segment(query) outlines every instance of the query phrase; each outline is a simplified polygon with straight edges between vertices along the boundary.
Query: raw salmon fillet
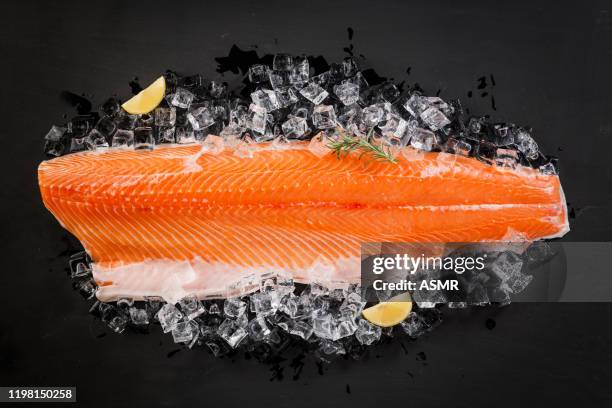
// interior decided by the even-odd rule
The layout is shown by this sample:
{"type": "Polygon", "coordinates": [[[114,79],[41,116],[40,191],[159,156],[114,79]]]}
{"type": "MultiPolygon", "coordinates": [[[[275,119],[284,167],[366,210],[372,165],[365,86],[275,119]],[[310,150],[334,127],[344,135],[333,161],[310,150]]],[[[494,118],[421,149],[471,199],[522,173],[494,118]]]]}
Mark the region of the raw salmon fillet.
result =
{"type": "Polygon", "coordinates": [[[297,142],[284,149],[276,149],[270,144],[259,144],[251,157],[241,157],[231,148],[214,154],[202,145],[156,147],[154,151],[132,150],[112,150],[78,153],[43,162],[38,170],[40,189],[44,203],[64,227],[78,238],[94,261],[94,277],[100,286],[97,297],[105,301],[125,297],[163,296],[167,301],[175,301],[192,292],[203,298],[229,296],[248,281],[279,274],[291,276],[298,282],[319,281],[333,283],[359,282],[360,244],[364,242],[468,242],[502,240],[533,240],[563,236],[568,230],[566,205],[558,176],[543,175],[531,168],[506,169],[488,165],[475,159],[442,153],[421,153],[406,147],[399,156],[397,164],[368,160],[355,154],[339,159],[330,153],[319,157],[308,149],[308,143],[297,142]]]}

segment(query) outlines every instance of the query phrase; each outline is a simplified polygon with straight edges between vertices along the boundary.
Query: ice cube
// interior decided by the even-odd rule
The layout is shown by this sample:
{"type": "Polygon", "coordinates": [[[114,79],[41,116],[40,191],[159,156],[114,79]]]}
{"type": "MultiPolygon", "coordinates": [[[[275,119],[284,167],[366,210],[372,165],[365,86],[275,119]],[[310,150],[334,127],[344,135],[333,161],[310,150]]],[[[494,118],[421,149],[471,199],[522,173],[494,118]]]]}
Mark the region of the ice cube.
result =
{"type": "Polygon", "coordinates": [[[300,94],[313,103],[313,104],[318,105],[323,102],[328,95],[329,95],[327,91],[320,86],[313,82],[311,82],[300,90],[300,94]]]}
{"type": "Polygon", "coordinates": [[[293,106],[289,116],[294,116],[301,117],[305,119],[307,119],[311,117],[312,104],[308,101],[301,100],[293,106]]]}
{"type": "Polygon", "coordinates": [[[187,319],[191,320],[201,315],[206,311],[204,307],[198,298],[196,294],[191,294],[179,300],[179,305],[183,314],[185,315],[187,319]]]}
{"type": "Polygon", "coordinates": [[[321,338],[333,340],[336,337],[334,324],[333,323],[333,317],[331,313],[323,312],[314,312],[312,318],[312,324],[313,330],[316,336],[321,338]]]}
{"type": "Polygon", "coordinates": [[[329,356],[342,355],[346,354],[346,351],[344,347],[341,342],[334,341],[325,339],[321,339],[319,342],[319,348],[320,352],[324,354],[329,356]]]}
{"type": "Polygon", "coordinates": [[[380,101],[384,101],[390,103],[394,103],[400,95],[400,92],[396,85],[390,82],[386,82],[378,86],[376,90],[376,100],[380,101]]]}
{"type": "Polygon", "coordinates": [[[462,140],[453,138],[450,138],[446,141],[444,150],[449,153],[465,156],[469,155],[472,148],[470,144],[462,140]]]}
{"type": "Polygon", "coordinates": [[[436,140],[435,134],[428,130],[420,128],[416,128],[411,132],[410,137],[410,143],[414,148],[426,151],[431,151],[436,140]]]}
{"type": "Polygon", "coordinates": [[[221,313],[221,311],[219,305],[216,303],[212,303],[208,309],[208,313],[211,315],[220,315],[221,313]]]}
{"type": "Polygon", "coordinates": [[[175,343],[184,343],[191,342],[195,335],[196,337],[199,330],[197,324],[193,321],[184,321],[178,323],[172,332],[173,339],[175,343]]]}
{"type": "Polygon", "coordinates": [[[268,66],[260,64],[257,64],[250,67],[248,73],[249,81],[256,84],[264,82],[268,80],[268,66]]]}
{"type": "Polygon", "coordinates": [[[112,146],[119,148],[125,148],[132,147],[134,143],[134,132],[130,130],[119,129],[113,136],[112,141],[112,146]]]}
{"type": "Polygon", "coordinates": [[[119,113],[121,109],[121,105],[119,101],[115,98],[111,97],[104,102],[101,107],[101,111],[105,113],[106,115],[110,116],[114,116],[119,113]]]}
{"type": "Polygon", "coordinates": [[[65,133],[67,129],[64,127],[53,125],[46,135],[45,136],[45,140],[50,141],[59,141],[65,133]]]}
{"type": "Polygon", "coordinates": [[[166,304],[160,308],[156,315],[157,318],[160,323],[164,333],[171,332],[176,326],[181,319],[182,319],[183,315],[174,305],[170,304],[166,304]]]}
{"type": "Polygon", "coordinates": [[[299,298],[293,293],[289,293],[282,298],[279,306],[278,310],[286,314],[290,317],[294,317],[297,315],[299,307],[299,298]]]}
{"type": "Polygon", "coordinates": [[[356,104],[346,107],[341,112],[338,118],[338,122],[347,132],[360,137],[366,137],[368,130],[365,124],[362,120],[362,109],[356,104]]]}
{"type": "Polygon", "coordinates": [[[139,127],[134,130],[134,149],[142,149],[149,150],[153,149],[155,144],[153,131],[151,127],[139,127]]]}
{"type": "Polygon", "coordinates": [[[223,355],[224,351],[220,345],[217,342],[213,341],[209,341],[205,343],[206,345],[215,357],[218,357],[223,355]]]}
{"type": "Polygon", "coordinates": [[[324,88],[328,86],[330,82],[330,76],[331,76],[329,71],[327,71],[311,78],[310,79],[310,83],[312,83],[324,88]]]}
{"type": "Polygon", "coordinates": [[[359,319],[356,331],[355,332],[355,336],[359,342],[364,345],[370,345],[381,338],[382,329],[379,327],[371,324],[363,319],[359,319]]]}
{"type": "Polygon", "coordinates": [[[130,130],[134,128],[138,119],[138,115],[129,114],[123,110],[116,116],[115,121],[117,124],[118,129],[130,130]]]}
{"type": "Polygon", "coordinates": [[[237,298],[229,298],[224,300],[224,305],[223,309],[225,315],[230,317],[235,318],[243,314],[246,310],[247,306],[245,302],[237,298]]]}
{"type": "Polygon", "coordinates": [[[286,317],[283,315],[277,323],[279,327],[290,334],[301,337],[302,339],[307,340],[312,336],[313,332],[313,328],[307,320],[293,320],[286,317]]]}
{"type": "Polygon", "coordinates": [[[293,67],[293,59],[292,55],[279,53],[280,54],[275,54],[273,58],[273,69],[276,70],[288,71],[292,69],[293,67]]]}
{"type": "Polygon", "coordinates": [[[496,137],[494,139],[494,143],[498,146],[508,146],[514,143],[515,140],[514,135],[514,131],[513,127],[499,124],[495,124],[493,127],[494,133],[496,137]]]}
{"type": "Polygon", "coordinates": [[[260,282],[260,289],[261,293],[265,293],[266,294],[275,292],[276,284],[274,280],[275,279],[269,278],[260,282]]]}
{"type": "Polygon", "coordinates": [[[236,323],[238,327],[242,327],[242,328],[246,329],[248,325],[248,318],[247,313],[242,313],[242,314],[238,316],[235,320],[236,323]]]}
{"type": "Polygon", "coordinates": [[[134,299],[132,298],[127,297],[123,297],[118,299],[117,299],[116,303],[118,308],[122,309],[123,310],[128,310],[129,308],[130,307],[134,305],[134,299]]]}
{"type": "Polygon", "coordinates": [[[149,316],[146,309],[131,307],[129,310],[129,312],[132,324],[137,325],[145,325],[149,324],[149,316]]]}
{"type": "Polygon", "coordinates": [[[117,126],[113,120],[113,119],[107,116],[105,116],[99,120],[95,127],[95,129],[107,139],[111,137],[117,129],[117,126]]]}
{"type": "Polygon", "coordinates": [[[503,148],[497,148],[495,156],[495,164],[500,167],[504,167],[515,168],[518,163],[518,154],[516,150],[503,148]]]}
{"type": "Polygon", "coordinates": [[[468,129],[472,134],[477,135],[481,132],[482,126],[482,119],[480,118],[470,118],[470,119],[467,126],[468,129]]]}
{"type": "Polygon", "coordinates": [[[436,131],[441,129],[451,123],[449,119],[438,109],[434,107],[430,107],[421,112],[420,117],[423,121],[431,130],[436,131]]]}
{"type": "Polygon", "coordinates": [[[349,292],[339,310],[344,314],[345,308],[347,313],[350,311],[354,314],[357,314],[361,312],[366,303],[360,294],[356,292],[349,292]]]}
{"type": "Polygon", "coordinates": [[[193,129],[196,131],[202,130],[210,126],[215,123],[214,110],[207,106],[202,106],[204,107],[199,107],[187,113],[187,118],[193,129]]]}
{"type": "Polygon", "coordinates": [[[329,293],[329,289],[325,286],[318,282],[312,282],[309,286],[309,288],[311,295],[316,296],[323,296],[328,294],[329,293]]]}
{"type": "Polygon", "coordinates": [[[335,332],[334,340],[336,340],[353,335],[356,331],[358,327],[355,321],[355,318],[351,317],[347,317],[343,316],[338,320],[337,325],[335,332]]]}
{"type": "Polygon", "coordinates": [[[191,104],[195,97],[193,93],[186,89],[182,88],[177,88],[170,101],[171,105],[181,108],[185,109],[189,108],[191,104]]]}
{"type": "Polygon", "coordinates": [[[226,83],[222,82],[215,81],[211,81],[210,83],[209,90],[210,96],[213,98],[219,99],[225,96],[226,96],[227,90],[228,88],[226,83]]]}
{"type": "Polygon", "coordinates": [[[248,333],[251,339],[255,341],[262,341],[268,337],[271,332],[265,320],[262,316],[257,316],[249,322],[247,327],[248,333]]]}
{"type": "Polygon", "coordinates": [[[224,340],[225,340],[230,347],[236,348],[240,343],[248,334],[245,328],[239,326],[237,322],[231,319],[225,319],[222,323],[217,330],[217,334],[224,340]]]}
{"type": "Polygon", "coordinates": [[[554,164],[549,162],[543,165],[539,166],[539,170],[541,174],[546,175],[556,175],[557,173],[556,169],[554,165],[554,164]]]}
{"type": "MultiPolygon", "coordinates": [[[[50,156],[58,157],[62,155],[66,150],[66,145],[65,141],[46,141],[44,149],[45,153],[50,156]]],[[[86,142],[85,144],[86,137],[81,138],[72,138],[69,143],[69,152],[76,152],[86,150],[88,149],[86,142]]]]}
{"type": "Polygon", "coordinates": [[[337,126],[337,122],[335,112],[333,106],[329,105],[318,105],[313,108],[312,118],[313,124],[319,129],[326,129],[333,128],[337,126]]]}
{"type": "Polygon", "coordinates": [[[388,141],[390,145],[397,146],[404,146],[407,142],[406,138],[404,138],[408,128],[408,123],[403,119],[397,115],[391,114],[383,125],[379,127],[381,131],[383,137],[388,141]]]}
{"type": "Polygon", "coordinates": [[[522,255],[522,258],[529,264],[541,263],[548,261],[554,257],[556,253],[549,244],[544,241],[534,241],[529,247],[522,255]]]}
{"type": "Polygon", "coordinates": [[[112,317],[108,323],[109,328],[115,332],[118,333],[122,333],[125,329],[128,323],[128,319],[125,315],[121,314],[117,314],[116,316],[112,317]]]}
{"type": "Polygon", "coordinates": [[[500,307],[509,305],[511,302],[510,291],[505,287],[493,287],[490,291],[490,301],[500,307]]]}
{"type": "Polygon", "coordinates": [[[291,294],[293,294],[295,287],[293,278],[279,277],[276,282],[276,290],[281,296],[291,294]]]}
{"type": "Polygon", "coordinates": [[[480,282],[476,281],[468,282],[466,289],[466,302],[471,306],[486,306],[490,304],[490,299],[487,290],[484,285],[480,282]]]}
{"type": "Polygon", "coordinates": [[[342,65],[342,71],[345,77],[352,77],[358,73],[358,67],[354,59],[349,57],[348,57],[343,60],[342,65]]]}
{"type": "Polygon", "coordinates": [[[230,110],[229,117],[229,121],[234,124],[245,127],[249,119],[249,111],[247,106],[243,105],[238,105],[230,110]]]}
{"type": "Polygon", "coordinates": [[[157,314],[161,308],[164,304],[163,298],[154,296],[145,296],[145,308],[150,319],[157,319],[157,314]]]}
{"type": "Polygon", "coordinates": [[[504,252],[496,259],[491,264],[491,270],[501,281],[500,288],[510,293],[516,294],[522,292],[529,284],[532,280],[533,276],[522,273],[523,262],[519,256],[512,252],[504,252]]]}
{"type": "Polygon", "coordinates": [[[278,103],[280,108],[285,108],[299,101],[296,91],[292,88],[285,88],[283,89],[279,88],[275,90],[278,103]]]}
{"type": "Polygon", "coordinates": [[[524,130],[520,130],[517,134],[515,140],[518,149],[529,159],[534,159],[538,157],[539,151],[538,145],[528,132],[524,130]]]}
{"type": "Polygon", "coordinates": [[[313,300],[312,301],[312,306],[315,311],[320,311],[325,312],[329,311],[330,307],[330,301],[327,297],[321,296],[315,296],[313,300]]]}
{"type": "Polygon", "coordinates": [[[57,157],[61,156],[64,152],[66,148],[66,147],[65,143],[60,140],[59,141],[55,141],[47,140],[45,143],[44,150],[45,154],[49,155],[50,156],[57,157]]]}
{"type": "Polygon", "coordinates": [[[193,130],[189,127],[177,127],[175,130],[175,137],[176,143],[183,144],[195,143],[196,141],[195,136],[193,130]]]}
{"type": "Polygon", "coordinates": [[[154,110],[155,121],[155,125],[160,126],[174,126],[176,122],[176,108],[172,107],[159,107],[154,110]]]}
{"type": "Polygon", "coordinates": [[[94,280],[90,277],[83,277],[77,278],[73,281],[73,288],[79,292],[84,298],[89,299],[93,298],[97,290],[97,286],[94,280]]]}
{"type": "Polygon", "coordinates": [[[269,70],[269,80],[271,85],[273,89],[283,88],[287,87],[291,85],[290,79],[291,71],[279,70],[269,70]]]}
{"type": "Polygon", "coordinates": [[[363,120],[367,127],[371,127],[375,126],[382,121],[385,120],[385,115],[386,113],[383,104],[374,104],[367,107],[363,109],[362,116],[363,114],[363,120]]]}
{"type": "Polygon", "coordinates": [[[67,127],[67,131],[73,135],[73,137],[83,137],[87,135],[94,126],[97,117],[93,115],[80,115],[73,118],[68,122],[67,127]]]}
{"type": "Polygon", "coordinates": [[[176,85],[180,85],[181,87],[190,89],[199,88],[204,85],[204,80],[203,76],[199,74],[190,75],[188,76],[178,77],[173,73],[169,73],[167,70],[166,75],[166,82],[172,84],[176,85]]]}
{"type": "Polygon", "coordinates": [[[175,143],[176,139],[175,138],[175,128],[173,127],[169,127],[163,126],[165,127],[156,127],[156,142],[159,143],[175,143]]]}
{"type": "Polygon", "coordinates": [[[301,88],[308,82],[309,76],[309,64],[307,58],[303,58],[299,59],[294,59],[294,65],[289,76],[289,81],[291,85],[297,88],[301,88]]]}
{"type": "Polygon", "coordinates": [[[251,295],[250,300],[251,311],[258,315],[265,316],[275,313],[277,309],[278,305],[273,298],[273,294],[269,293],[263,293],[259,292],[251,295]]]}
{"type": "Polygon", "coordinates": [[[421,96],[417,94],[413,94],[403,105],[406,110],[415,118],[419,117],[422,112],[427,109],[428,105],[425,99],[421,96]]]}
{"type": "Polygon", "coordinates": [[[266,112],[270,112],[280,108],[280,105],[277,98],[275,91],[266,89],[261,89],[251,93],[251,98],[255,106],[260,108],[266,111],[266,112]]]}
{"type": "Polygon", "coordinates": [[[413,292],[412,297],[415,303],[422,309],[427,308],[434,308],[437,304],[442,303],[446,303],[447,301],[446,295],[442,291],[438,290],[427,290],[423,289],[421,290],[417,290],[413,292]]]}
{"type": "Polygon", "coordinates": [[[402,322],[400,324],[405,333],[409,336],[413,338],[419,337],[426,332],[429,328],[423,319],[415,312],[411,312],[407,318],[402,322]]]}
{"type": "Polygon", "coordinates": [[[282,128],[284,135],[288,138],[297,139],[305,135],[305,133],[308,131],[307,120],[301,117],[293,116],[286,121],[282,124],[282,128]]]}
{"type": "Polygon", "coordinates": [[[104,135],[103,135],[96,129],[92,129],[88,136],[84,140],[85,144],[89,150],[96,150],[100,148],[104,148],[109,147],[107,140],[104,135]]]}
{"type": "Polygon", "coordinates": [[[86,276],[91,275],[91,269],[87,263],[83,262],[78,262],[71,266],[71,277],[73,278],[82,277],[86,276]]]}
{"type": "Polygon", "coordinates": [[[265,134],[267,126],[268,120],[268,115],[265,113],[253,112],[249,126],[254,132],[261,134],[265,134]]]}
{"type": "Polygon", "coordinates": [[[297,320],[289,327],[288,331],[290,334],[298,336],[305,340],[307,340],[311,337],[313,333],[313,329],[307,320],[297,320]]]}
{"type": "Polygon", "coordinates": [[[357,102],[359,98],[359,85],[349,81],[344,81],[339,84],[334,86],[334,93],[340,100],[345,106],[351,105],[357,102]]]}

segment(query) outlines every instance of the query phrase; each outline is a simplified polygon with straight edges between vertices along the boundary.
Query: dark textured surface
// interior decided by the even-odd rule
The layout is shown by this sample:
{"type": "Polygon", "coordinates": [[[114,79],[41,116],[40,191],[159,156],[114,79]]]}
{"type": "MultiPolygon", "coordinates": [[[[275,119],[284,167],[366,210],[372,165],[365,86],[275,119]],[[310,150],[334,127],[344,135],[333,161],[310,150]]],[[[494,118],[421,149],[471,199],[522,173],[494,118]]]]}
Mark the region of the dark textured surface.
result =
{"type": "MultiPolygon", "coordinates": [[[[76,385],[79,405],[86,406],[266,406],[322,406],[402,404],[419,407],[462,406],[609,405],[612,400],[609,343],[612,339],[611,304],[516,304],[501,310],[490,309],[447,315],[447,321],[427,337],[401,347],[398,342],[376,347],[365,361],[343,361],[325,368],[322,376],[314,363],[308,361],[297,381],[292,379],[293,370],[286,361],[283,381],[272,381],[270,368],[242,358],[217,360],[202,351],[169,353],[178,348],[160,334],[119,336],[109,333],[86,312],[86,304],[72,289],[63,271],[68,236],[41,204],[37,189],[36,166],[42,158],[41,139],[51,124],[74,111],[61,100],[61,91],[86,93],[96,105],[113,93],[125,98],[131,93],[129,83],[136,75],[144,85],[168,68],[216,76],[214,58],[226,56],[233,43],[246,50],[257,44],[259,53],[289,52],[324,55],[329,61],[341,59],[350,43],[380,75],[420,83],[428,92],[445,98],[462,97],[472,111],[535,127],[535,136],[546,152],[561,157],[562,180],[567,197],[577,214],[567,240],[609,240],[612,235],[612,173],[609,156],[612,149],[611,22],[612,4],[608,1],[574,3],[544,2],[509,3],[432,1],[411,3],[398,1],[373,6],[374,2],[198,2],[193,5],[150,1],[137,5],[119,1],[61,3],[17,1],[3,3],[0,19],[2,136],[2,251],[0,334],[0,385],[76,385]],[[479,76],[494,74],[497,83],[485,98],[477,88],[479,76]],[[497,111],[492,110],[490,95],[495,97],[497,111]],[[347,26],[355,32],[349,42],[347,26]]],[[[226,81],[241,80],[227,73],[226,81]]]]}

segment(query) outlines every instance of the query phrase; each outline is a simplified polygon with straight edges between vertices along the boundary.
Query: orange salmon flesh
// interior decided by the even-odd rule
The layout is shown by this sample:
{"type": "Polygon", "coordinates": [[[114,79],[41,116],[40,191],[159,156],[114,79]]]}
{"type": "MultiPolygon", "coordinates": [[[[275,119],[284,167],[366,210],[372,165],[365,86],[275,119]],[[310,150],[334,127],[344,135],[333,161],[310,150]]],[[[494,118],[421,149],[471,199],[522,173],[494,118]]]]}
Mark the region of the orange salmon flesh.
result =
{"type": "Polygon", "coordinates": [[[528,241],[562,236],[568,231],[567,208],[558,176],[542,175],[536,170],[519,166],[515,169],[495,167],[471,158],[443,153],[423,153],[405,147],[395,163],[373,161],[355,154],[339,159],[330,153],[320,157],[308,150],[308,143],[296,142],[283,149],[276,149],[268,144],[257,145],[252,157],[240,157],[230,148],[214,154],[201,145],[172,145],[157,147],[153,151],[112,149],[72,154],[43,162],[38,171],[40,190],[44,203],[62,225],[79,239],[94,262],[93,274],[100,287],[97,297],[105,301],[126,297],[162,296],[171,302],[193,292],[202,298],[227,296],[246,279],[282,274],[304,283],[319,281],[354,283],[360,280],[360,244],[364,242],[471,242],[521,239],[528,241]]]}

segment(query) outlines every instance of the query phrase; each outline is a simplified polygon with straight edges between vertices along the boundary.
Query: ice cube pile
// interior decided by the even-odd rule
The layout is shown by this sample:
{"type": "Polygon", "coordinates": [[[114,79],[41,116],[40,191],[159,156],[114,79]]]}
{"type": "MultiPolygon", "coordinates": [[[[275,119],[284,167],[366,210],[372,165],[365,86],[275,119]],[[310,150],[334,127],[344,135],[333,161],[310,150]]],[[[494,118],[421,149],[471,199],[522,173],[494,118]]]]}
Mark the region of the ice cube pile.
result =
{"type": "Polygon", "coordinates": [[[510,124],[488,122],[485,117],[465,115],[460,100],[445,101],[436,96],[427,96],[419,86],[409,87],[389,81],[367,80],[354,58],[345,58],[341,63],[332,63],[321,72],[314,70],[313,57],[276,54],[271,65],[255,64],[247,70],[241,89],[230,89],[227,83],[207,80],[200,75],[181,76],[169,70],[165,74],[167,87],[165,99],[152,113],[141,115],[131,115],[124,111],[119,100],[111,98],[104,102],[99,111],[77,116],[60,126],[53,126],[46,135],[45,152],[52,157],[79,151],[112,148],[153,149],[157,144],[174,143],[182,144],[202,142],[208,135],[221,135],[230,146],[240,139],[256,142],[276,141],[281,143],[309,139],[322,132],[333,140],[341,133],[370,140],[391,147],[411,146],[417,150],[440,151],[475,157],[492,165],[513,167],[519,164],[536,168],[547,175],[557,173],[556,159],[542,154],[529,129],[510,124]]]}
{"type": "MultiPolygon", "coordinates": [[[[158,324],[164,333],[171,335],[174,341],[188,348],[203,347],[219,357],[241,349],[265,359],[277,356],[285,350],[296,345],[311,352],[323,361],[329,361],[340,356],[358,358],[366,352],[369,346],[379,343],[386,338],[404,336],[415,339],[432,330],[442,321],[442,310],[493,305],[504,306],[510,303],[511,296],[524,290],[534,277],[524,272],[523,265],[546,261],[553,255],[550,248],[545,242],[537,242],[520,256],[511,251],[488,253],[493,260],[486,270],[459,275],[462,291],[459,299],[454,299],[446,292],[433,290],[412,292],[413,310],[401,324],[393,328],[380,328],[363,319],[361,313],[366,304],[366,288],[351,285],[341,289],[330,289],[317,282],[306,285],[295,284],[291,279],[277,276],[262,280],[246,276],[241,285],[232,288],[233,297],[214,300],[200,300],[195,295],[186,296],[175,304],[169,304],[160,298],[150,297],[141,302],[123,298],[111,303],[95,301],[90,311],[108,325],[111,330],[118,333],[133,330],[146,330],[158,324]]],[[[71,256],[68,267],[75,287],[85,298],[94,299],[97,288],[91,274],[91,261],[84,251],[71,256]]],[[[440,274],[431,270],[416,279],[441,278],[440,274]]],[[[376,292],[379,301],[386,301],[389,294],[376,292]]]]}

